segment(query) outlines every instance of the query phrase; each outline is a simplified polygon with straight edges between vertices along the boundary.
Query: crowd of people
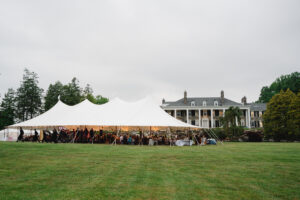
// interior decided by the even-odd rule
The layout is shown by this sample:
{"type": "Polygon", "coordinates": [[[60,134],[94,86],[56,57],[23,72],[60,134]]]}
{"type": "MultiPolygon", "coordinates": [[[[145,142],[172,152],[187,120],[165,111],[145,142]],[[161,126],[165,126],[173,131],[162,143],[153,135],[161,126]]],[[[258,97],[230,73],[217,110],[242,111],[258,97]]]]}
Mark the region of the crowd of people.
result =
{"type": "Polygon", "coordinates": [[[83,129],[72,129],[74,130],[63,129],[58,131],[54,128],[52,131],[46,130],[42,130],[38,132],[35,128],[34,131],[34,135],[24,136],[24,132],[22,128],[20,128],[20,133],[17,142],[21,141],[25,141],[53,143],[89,143],[112,144],[135,145],[176,145],[177,140],[186,141],[190,141],[194,144],[199,145],[203,145],[208,144],[207,135],[203,133],[193,134],[177,134],[173,135],[169,134],[162,134],[155,132],[146,134],[141,131],[133,133],[112,132],[102,131],[104,130],[94,131],[92,127],[89,131],[87,128],[83,129]]]}

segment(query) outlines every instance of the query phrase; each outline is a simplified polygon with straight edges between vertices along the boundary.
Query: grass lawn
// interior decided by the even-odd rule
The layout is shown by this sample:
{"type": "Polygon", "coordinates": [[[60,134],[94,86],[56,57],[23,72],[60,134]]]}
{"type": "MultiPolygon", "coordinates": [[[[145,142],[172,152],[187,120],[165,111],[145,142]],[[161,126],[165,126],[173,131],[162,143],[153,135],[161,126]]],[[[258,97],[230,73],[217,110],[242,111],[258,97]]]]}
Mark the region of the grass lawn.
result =
{"type": "Polygon", "coordinates": [[[0,142],[0,199],[125,199],[267,199],[300,199],[300,143],[228,143],[216,146],[171,147],[165,146],[145,147],[135,146],[116,146],[93,144],[52,144],[20,143],[0,142]]]}

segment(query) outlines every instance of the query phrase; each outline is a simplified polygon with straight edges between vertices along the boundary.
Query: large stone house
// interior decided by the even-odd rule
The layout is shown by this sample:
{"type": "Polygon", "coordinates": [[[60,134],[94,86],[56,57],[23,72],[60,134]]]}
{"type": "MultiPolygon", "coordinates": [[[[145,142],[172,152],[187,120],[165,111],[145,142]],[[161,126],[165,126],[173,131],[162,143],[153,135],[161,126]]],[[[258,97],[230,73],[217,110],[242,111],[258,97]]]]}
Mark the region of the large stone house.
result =
{"type": "Polygon", "coordinates": [[[224,95],[224,91],[221,91],[220,97],[187,97],[187,93],[185,90],[183,98],[173,102],[169,101],[166,101],[163,99],[161,107],[168,113],[175,118],[187,123],[204,128],[213,128],[221,126],[220,121],[220,117],[224,115],[225,111],[231,106],[235,107],[239,107],[242,112],[241,121],[241,125],[250,128],[258,127],[262,127],[262,115],[266,108],[266,104],[247,103],[246,97],[242,97],[241,104],[228,99],[224,95]]]}

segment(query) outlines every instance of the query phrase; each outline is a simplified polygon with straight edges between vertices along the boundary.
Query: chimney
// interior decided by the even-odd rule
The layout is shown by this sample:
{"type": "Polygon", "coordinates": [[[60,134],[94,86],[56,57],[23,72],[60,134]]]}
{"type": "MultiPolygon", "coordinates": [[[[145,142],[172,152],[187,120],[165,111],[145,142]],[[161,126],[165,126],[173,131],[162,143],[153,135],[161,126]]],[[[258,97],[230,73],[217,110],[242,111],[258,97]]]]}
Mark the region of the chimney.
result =
{"type": "Polygon", "coordinates": [[[162,100],[162,104],[165,104],[165,99],[163,98],[162,100]]]}
{"type": "Polygon", "coordinates": [[[224,92],[225,91],[221,90],[221,105],[224,105],[224,92]]]}
{"type": "Polygon", "coordinates": [[[187,91],[184,91],[184,104],[187,104],[187,91]]]}
{"type": "Polygon", "coordinates": [[[247,99],[245,95],[241,100],[241,103],[244,105],[248,104],[247,103],[247,99]]]}

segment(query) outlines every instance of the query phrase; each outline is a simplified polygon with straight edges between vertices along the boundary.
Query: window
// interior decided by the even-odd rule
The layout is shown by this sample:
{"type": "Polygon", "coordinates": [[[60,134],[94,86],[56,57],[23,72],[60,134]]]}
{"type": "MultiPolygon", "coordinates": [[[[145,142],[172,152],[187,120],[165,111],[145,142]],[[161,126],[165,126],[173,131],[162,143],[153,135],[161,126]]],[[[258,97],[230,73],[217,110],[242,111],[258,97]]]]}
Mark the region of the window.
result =
{"type": "Polygon", "coordinates": [[[214,106],[218,106],[218,101],[214,101],[214,106]]]}
{"type": "Polygon", "coordinates": [[[207,116],[207,111],[205,111],[207,110],[203,111],[203,116],[207,116]]]}
{"type": "Polygon", "coordinates": [[[219,110],[215,110],[215,112],[214,110],[215,116],[219,116],[219,110]]]}
{"type": "Polygon", "coordinates": [[[220,127],[220,125],[219,120],[216,120],[215,123],[215,127],[220,127]]]}
{"type": "Polygon", "coordinates": [[[195,106],[195,101],[192,101],[191,104],[191,106],[195,106]]]}
{"type": "Polygon", "coordinates": [[[202,119],[202,127],[205,128],[209,128],[209,120],[205,119],[202,119]]]}
{"type": "Polygon", "coordinates": [[[203,106],[206,106],[207,105],[205,100],[204,102],[203,100],[203,106]]]}
{"type": "Polygon", "coordinates": [[[241,119],[241,126],[245,126],[245,120],[243,119],[241,119]]]}
{"type": "Polygon", "coordinates": [[[195,110],[191,110],[189,113],[190,116],[195,116],[195,110]]]}

